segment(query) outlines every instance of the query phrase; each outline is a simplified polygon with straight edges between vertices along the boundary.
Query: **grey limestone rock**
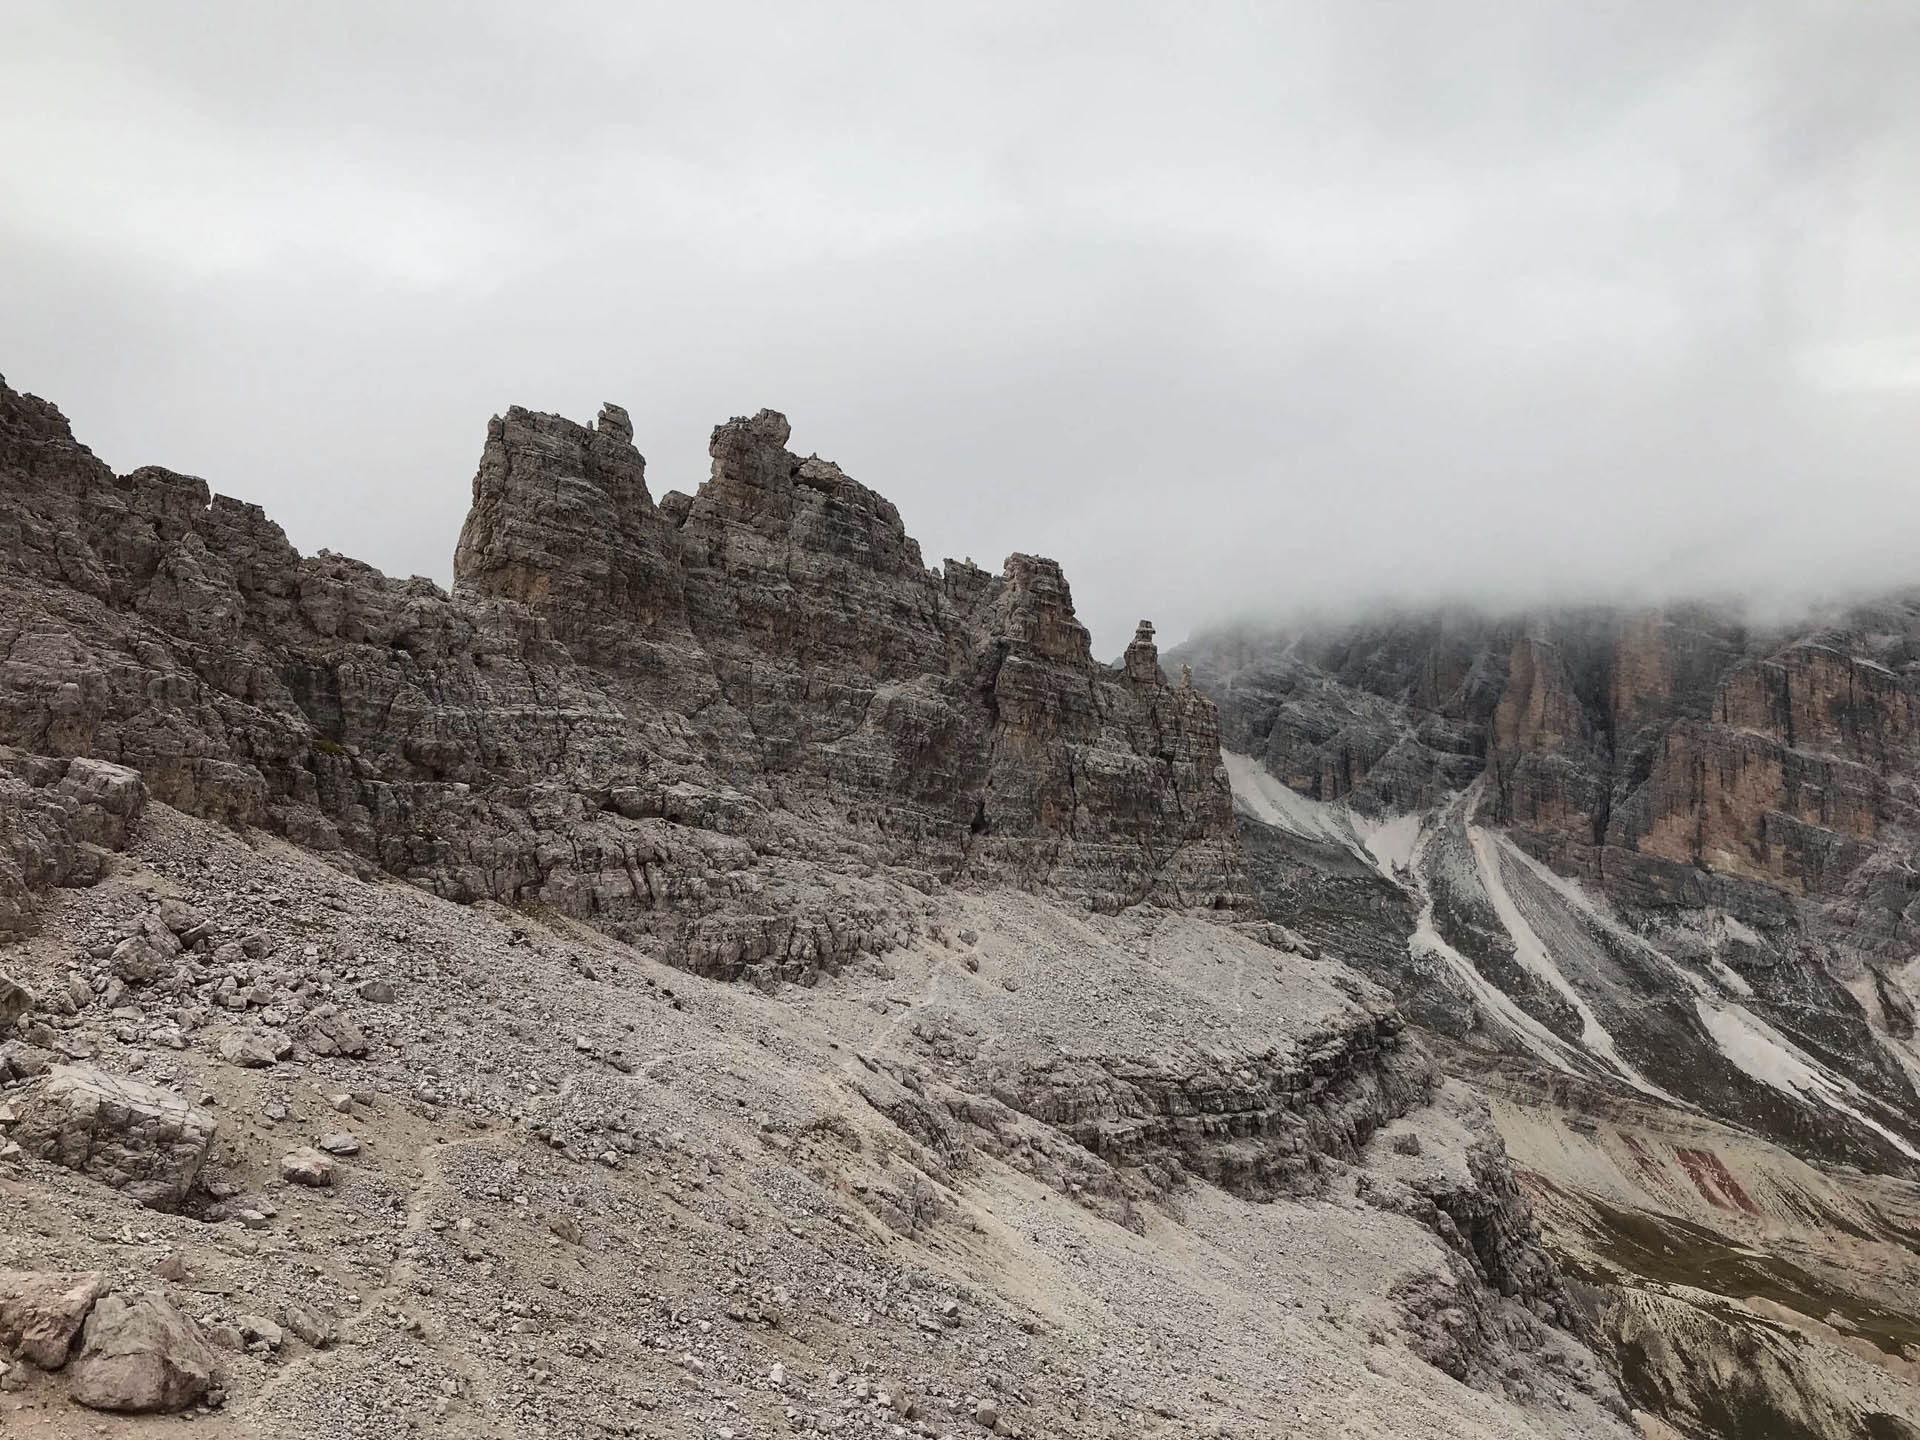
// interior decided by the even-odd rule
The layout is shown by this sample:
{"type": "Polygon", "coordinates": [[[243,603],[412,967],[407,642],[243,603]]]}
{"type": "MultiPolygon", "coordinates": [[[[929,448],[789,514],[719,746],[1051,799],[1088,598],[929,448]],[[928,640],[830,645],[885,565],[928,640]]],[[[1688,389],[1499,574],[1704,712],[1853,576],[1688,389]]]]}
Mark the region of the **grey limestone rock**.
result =
{"type": "Polygon", "coordinates": [[[314,1054],[355,1058],[366,1055],[369,1047],[367,1039],[353,1020],[331,1004],[324,1004],[312,1010],[299,1030],[300,1039],[314,1054]]]}
{"type": "Polygon", "coordinates": [[[10,1136],[24,1151],[82,1173],[120,1190],[148,1208],[172,1211],[189,1195],[217,1128],[211,1115],[177,1094],[134,1079],[83,1066],[55,1065],[20,1105],[20,1117],[10,1136]]]}
{"type": "Polygon", "coordinates": [[[99,1271],[71,1272],[20,1271],[0,1271],[0,1346],[11,1348],[45,1371],[64,1366],[75,1338],[94,1303],[110,1287],[107,1277],[99,1271]]]}
{"type": "Polygon", "coordinates": [[[214,1361],[200,1328],[157,1293],[129,1299],[109,1295],[96,1303],[83,1331],[81,1352],[69,1368],[72,1399],[92,1409],[125,1413],[167,1413],[182,1410],[206,1393],[213,1381],[214,1361]]]}
{"type": "Polygon", "coordinates": [[[0,974],[0,1031],[4,1031],[18,1022],[34,1008],[34,995],[23,986],[4,974],[0,974]]]}
{"type": "Polygon", "coordinates": [[[292,1183],[313,1188],[331,1186],[335,1161],[327,1154],[312,1147],[301,1147],[283,1156],[278,1164],[281,1178],[292,1183]]]}
{"type": "Polygon", "coordinates": [[[292,1040],[283,1032],[250,1025],[229,1032],[220,1039],[219,1052],[221,1059],[228,1063],[246,1068],[266,1068],[291,1055],[293,1048],[292,1040]]]}
{"type": "MultiPolygon", "coordinates": [[[[24,934],[32,928],[38,895],[51,887],[91,885],[104,873],[108,852],[123,848],[130,828],[144,805],[147,791],[134,770],[85,756],[53,757],[24,753],[0,742],[0,939],[24,934]]],[[[28,641],[17,647],[32,661],[36,647],[28,641]]],[[[58,705],[66,691],[56,689],[48,704],[58,705]]]]}
{"type": "MultiPolygon", "coordinates": [[[[211,493],[203,481],[151,467],[118,478],[76,442],[54,407],[0,386],[0,464],[13,502],[0,533],[0,617],[35,636],[14,649],[0,705],[0,741],[38,752],[19,787],[57,793],[87,845],[110,844],[145,795],[214,821],[267,827],[368,872],[381,869],[454,900],[549,905],[705,974],[805,978],[912,935],[918,895],[943,882],[1013,885],[1109,912],[1138,902],[1252,913],[1211,704],[1193,688],[1167,686],[1146,638],[1118,670],[1095,661],[1057,564],[1016,554],[997,576],[963,561],[929,570],[892,504],[827,461],[790,453],[786,419],[766,410],[713,431],[711,477],[696,494],[654,502],[626,412],[608,405],[593,427],[515,408],[491,422],[455,559],[453,595],[327,554],[301,558],[259,508],[211,493]]],[[[85,872],[83,849],[53,864],[36,828],[0,898],[85,872]]],[[[148,934],[121,959],[132,983],[166,983],[164,945],[148,934]]],[[[191,946],[207,934],[190,923],[166,934],[191,946]]]]}

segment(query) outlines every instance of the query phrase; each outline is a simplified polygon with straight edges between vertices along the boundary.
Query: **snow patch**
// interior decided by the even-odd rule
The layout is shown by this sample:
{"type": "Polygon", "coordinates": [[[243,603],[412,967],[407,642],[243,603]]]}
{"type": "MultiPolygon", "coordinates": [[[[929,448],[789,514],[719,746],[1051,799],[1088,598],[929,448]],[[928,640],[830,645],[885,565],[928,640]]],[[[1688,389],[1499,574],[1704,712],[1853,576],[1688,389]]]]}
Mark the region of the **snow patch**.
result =
{"type": "Polygon", "coordinates": [[[1270,826],[1307,839],[1338,845],[1372,864],[1372,855],[1363,852],[1345,807],[1331,806],[1301,795],[1267,771],[1260,762],[1251,757],[1222,750],[1236,807],[1248,816],[1270,826]]]}
{"type": "Polygon", "coordinates": [[[1432,832],[1420,830],[1408,860],[1419,900],[1415,932],[1408,943],[1410,951],[1428,953],[1442,960],[1491,1019],[1505,1026],[1531,1053],[1554,1068],[1577,1074],[1586,1073],[1582,1052],[1518,1006],[1514,1000],[1485,977],[1466,957],[1441,937],[1434,922],[1434,902],[1420,867],[1432,832]]]}
{"type": "Polygon", "coordinates": [[[1716,956],[1709,956],[1707,963],[1709,970],[1728,992],[1743,997],[1751,997],[1754,992],[1749,982],[1716,956]]]}
{"type": "Polygon", "coordinates": [[[1368,827],[1363,834],[1364,844],[1382,873],[1390,879],[1396,878],[1396,871],[1411,870],[1415,850],[1425,824],[1425,816],[1418,812],[1411,812],[1368,827]]]}
{"type": "Polygon", "coordinates": [[[1511,842],[1478,826],[1468,826],[1468,834],[1482,886],[1515,946],[1515,956],[1529,971],[1559,994],[1578,1014],[1582,1022],[1581,1045],[1642,1092],[1673,1103],[1680,1102],[1641,1075],[1619,1052],[1614,1040],[1590,1006],[1561,971],[1543,941],[1529,923],[1507,885],[1501,862],[1505,853],[1521,856],[1511,842]]]}
{"type": "Polygon", "coordinates": [[[1713,911],[1709,914],[1720,926],[1727,937],[1760,949],[1769,948],[1765,939],[1751,928],[1734,916],[1718,911],[1713,911]]]}
{"type": "Polygon", "coordinates": [[[1876,1132],[1909,1157],[1920,1161],[1920,1150],[1851,1103],[1860,1094],[1856,1087],[1819,1066],[1765,1021],[1738,1005],[1715,1005],[1697,997],[1695,1011],[1722,1053],[1736,1066],[1752,1078],[1792,1096],[1826,1105],[1876,1132]]]}

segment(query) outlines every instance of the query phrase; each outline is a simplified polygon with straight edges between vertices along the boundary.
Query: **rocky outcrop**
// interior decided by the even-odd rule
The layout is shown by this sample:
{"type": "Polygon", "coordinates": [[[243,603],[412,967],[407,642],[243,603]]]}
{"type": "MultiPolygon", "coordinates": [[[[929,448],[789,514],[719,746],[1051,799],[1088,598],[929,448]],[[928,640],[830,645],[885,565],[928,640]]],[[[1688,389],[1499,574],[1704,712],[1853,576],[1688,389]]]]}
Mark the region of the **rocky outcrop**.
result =
{"type": "Polygon", "coordinates": [[[0,1271],[0,1343],[45,1371],[57,1369],[66,1364],[72,1345],[95,1301],[108,1289],[107,1277],[99,1272],[0,1271]]]}
{"type": "Polygon", "coordinates": [[[1825,1440],[1829,1437],[1906,1440],[1920,1433],[1913,1419],[1849,1399],[1844,1388],[1848,1375],[1823,1373],[1822,1359],[1791,1331],[1730,1308],[1721,1310],[1662,1295],[1613,1291],[1595,1299],[1595,1325],[1621,1378],[1623,1390],[1637,1406],[1669,1419],[1682,1433],[1727,1440],[1763,1434],[1797,1440],[1825,1440]]]}
{"type": "Polygon", "coordinates": [[[144,1082],[82,1066],[54,1066],[44,1081],[24,1098],[11,1138],[28,1154],[76,1170],[123,1192],[141,1204],[157,1210],[176,1210],[186,1198],[211,1146],[216,1127],[212,1116],[178,1095],[144,1082]]]}
{"type": "MultiPolygon", "coordinates": [[[[668,717],[705,769],[745,792],[729,827],[744,834],[772,828],[761,810],[833,815],[843,834],[881,863],[958,879],[1041,888],[1109,910],[1145,899],[1241,908],[1246,897],[1230,830],[1211,708],[1190,690],[1168,688],[1147,642],[1118,674],[1095,662],[1060,568],[1051,560],[1016,554],[998,578],[963,562],[930,572],[892,504],[830,463],[786,451],[787,420],[767,410],[714,431],[712,479],[696,494],[651,502],[623,414],[609,410],[595,430],[515,411],[492,429],[456,562],[456,596],[520,602],[610,677],[627,713],[652,726],[668,717]],[[582,531],[611,514],[610,540],[589,540],[582,531]]],[[[649,735],[664,755],[679,749],[669,737],[649,735]]]]}
{"type": "Polygon", "coordinates": [[[0,522],[0,740],[38,755],[130,767],[159,801],[225,823],[268,827],[361,871],[385,870],[453,899],[551,905],[707,974],[806,977],[912,934],[915,893],[946,881],[1015,885],[1108,911],[1139,901],[1249,913],[1252,902],[1232,825],[1213,707],[1191,687],[1167,685],[1147,642],[1118,670],[1094,661],[1057,564],[1016,555],[999,576],[960,562],[928,570],[892,505],[827,462],[789,453],[786,421],[769,411],[714,431],[712,477],[695,496],[651,497],[625,412],[609,405],[592,428],[514,408],[490,425],[449,597],[426,580],[395,581],[336,555],[299,556],[258,507],[212,494],[203,481],[152,467],[117,477],[74,440],[56,409],[0,386],[0,477],[10,501],[0,522]]]}
{"type": "Polygon", "coordinates": [[[52,887],[92,884],[102,873],[109,852],[123,848],[130,828],[145,802],[145,788],[136,772],[86,757],[59,758],[30,755],[0,745],[0,939],[16,937],[31,928],[38,895],[52,887]]]}
{"type": "Polygon", "coordinates": [[[1064,1057],[1037,1065],[1000,1089],[1010,1106],[1051,1126],[1118,1169],[1141,1172],[1162,1192],[1194,1176],[1253,1200],[1314,1193],[1326,1161],[1354,1161],[1378,1128],[1430,1098],[1435,1077],[1425,1054],[1404,1046],[1399,1017],[1389,1012],[1265,1054],[1199,1053],[1181,1058],[1116,1055],[1064,1057]]]}

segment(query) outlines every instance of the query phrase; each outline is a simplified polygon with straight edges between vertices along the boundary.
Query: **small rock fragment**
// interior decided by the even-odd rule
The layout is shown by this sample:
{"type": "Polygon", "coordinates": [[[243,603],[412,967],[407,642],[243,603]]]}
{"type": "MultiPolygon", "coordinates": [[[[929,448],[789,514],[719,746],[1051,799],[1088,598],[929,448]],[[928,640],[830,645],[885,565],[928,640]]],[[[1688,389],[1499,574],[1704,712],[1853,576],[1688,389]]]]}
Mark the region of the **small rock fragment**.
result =
{"type": "Polygon", "coordinates": [[[326,1349],[334,1343],[335,1335],[332,1325],[312,1312],[298,1305],[288,1305],[283,1312],[285,1327],[306,1344],[316,1349],[326,1349]]]}

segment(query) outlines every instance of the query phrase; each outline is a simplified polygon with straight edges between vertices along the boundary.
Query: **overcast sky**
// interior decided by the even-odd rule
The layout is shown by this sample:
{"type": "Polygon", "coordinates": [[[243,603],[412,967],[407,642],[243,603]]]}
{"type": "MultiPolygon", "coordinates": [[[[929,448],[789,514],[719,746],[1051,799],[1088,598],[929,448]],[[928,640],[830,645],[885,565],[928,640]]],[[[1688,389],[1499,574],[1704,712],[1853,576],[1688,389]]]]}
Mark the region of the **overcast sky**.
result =
{"type": "Polygon", "coordinates": [[[1061,558],[1103,655],[1145,614],[1171,639],[1217,615],[1393,595],[1511,598],[1734,586],[1795,593],[1920,576],[1920,2],[1380,3],[798,3],[200,3],[7,0],[0,52],[0,374],[55,401],[115,469],[163,462],[267,507],[304,551],[327,547],[444,582],[488,417],[515,402],[588,420],[608,398],[630,407],[654,494],[700,483],[712,424],[769,405],[791,416],[795,439],[895,500],[930,561],[1030,550],[1061,558]]]}

